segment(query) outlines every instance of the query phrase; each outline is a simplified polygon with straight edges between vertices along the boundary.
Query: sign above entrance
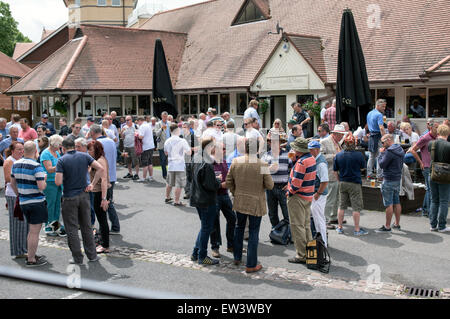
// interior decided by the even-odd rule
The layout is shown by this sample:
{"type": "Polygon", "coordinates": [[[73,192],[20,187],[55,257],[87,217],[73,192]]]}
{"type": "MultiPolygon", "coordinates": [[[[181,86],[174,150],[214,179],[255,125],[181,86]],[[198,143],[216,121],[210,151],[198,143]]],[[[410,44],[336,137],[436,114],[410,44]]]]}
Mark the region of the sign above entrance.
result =
{"type": "Polygon", "coordinates": [[[288,76],[266,77],[266,84],[262,89],[270,90],[274,90],[297,89],[309,89],[309,74],[302,74],[304,75],[288,76]]]}

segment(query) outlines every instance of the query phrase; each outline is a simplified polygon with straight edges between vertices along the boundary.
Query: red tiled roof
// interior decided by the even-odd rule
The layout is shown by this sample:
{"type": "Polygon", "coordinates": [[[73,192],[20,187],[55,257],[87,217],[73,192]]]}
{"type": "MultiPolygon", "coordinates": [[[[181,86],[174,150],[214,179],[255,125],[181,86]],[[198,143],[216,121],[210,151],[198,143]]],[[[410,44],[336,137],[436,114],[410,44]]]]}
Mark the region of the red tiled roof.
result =
{"type": "Polygon", "coordinates": [[[70,41],[33,70],[28,76],[24,78],[9,89],[7,93],[25,92],[43,90],[50,91],[56,89],[59,82],[61,90],[152,90],[152,74],[155,39],[160,38],[163,43],[170,74],[174,88],[176,85],[177,75],[181,62],[181,58],[185,47],[186,39],[186,34],[158,31],[153,31],[115,27],[83,25],[81,31],[87,40],[79,55],[74,56],[82,40],[78,39],[70,41]]]}
{"type": "Polygon", "coordinates": [[[15,48],[12,59],[16,60],[25,53],[35,46],[37,44],[32,42],[33,43],[16,43],[15,48]]]}
{"type": "Polygon", "coordinates": [[[23,76],[31,70],[26,66],[16,61],[10,57],[1,52],[0,53],[0,76],[4,76],[15,77],[19,78],[23,76]]]}
{"type": "Polygon", "coordinates": [[[434,64],[448,55],[450,44],[450,37],[442,36],[448,33],[448,12],[450,12],[450,0],[435,0],[432,5],[422,0],[402,0],[396,1],[380,0],[375,2],[381,9],[379,28],[371,22],[376,12],[368,10],[374,2],[370,0],[267,0],[270,5],[270,20],[229,27],[245,0],[218,0],[201,3],[197,5],[155,14],[141,28],[154,29],[189,33],[178,78],[177,89],[248,87],[272,52],[281,37],[276,35],[268,35],[268,31],[275,31],[277,20],[286,32],[320,37],[324,46],[323,55],[326,78],[329,83],[336,83],[339,34],[343,9],[348,7],[352,9],[365,56],[369,80],[373,82],[382,81],[421,80],[420,76],[426,67],[434,64]]]}

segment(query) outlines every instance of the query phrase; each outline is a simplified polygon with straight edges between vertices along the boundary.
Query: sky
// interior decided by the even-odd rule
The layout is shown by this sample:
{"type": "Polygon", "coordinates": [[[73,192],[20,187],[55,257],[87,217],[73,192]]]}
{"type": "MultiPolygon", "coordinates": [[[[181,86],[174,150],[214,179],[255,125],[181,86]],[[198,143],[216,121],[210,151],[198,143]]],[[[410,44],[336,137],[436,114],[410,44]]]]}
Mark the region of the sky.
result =
{"type": "MultiPolygon", "coordinates": [[[[34,42],[39,42],[41,38],[43,27],[47,30],[55,30],[68,21],[68,11],[64,4],[63,0],[2,0],[10,5],[11,12],[15,20],[19,23],[18,28],[24,35],[29,37],[34,42]]],[[[204,0],[139,0],[138,6],[147,2],[150,3],[162,3],[165,9],[172,9],[206,1],[204,0]]]]}

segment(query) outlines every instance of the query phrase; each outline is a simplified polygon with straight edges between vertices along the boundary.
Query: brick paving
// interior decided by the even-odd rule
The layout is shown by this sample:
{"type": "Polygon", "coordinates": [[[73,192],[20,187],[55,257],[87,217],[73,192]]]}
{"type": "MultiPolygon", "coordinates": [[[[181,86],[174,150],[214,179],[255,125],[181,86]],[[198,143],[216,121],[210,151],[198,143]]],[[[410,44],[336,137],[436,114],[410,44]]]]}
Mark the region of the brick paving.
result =
{"type": "MultiPolygon", "coordinates": [[[[256,280],[266,280],[282,282],[296,283],[321,288],[329,288],[354,291],[387,296],[398,298],[413,298],[403,294],[405,290],[405,286],[386,282],[374,284],[368,284],[366,280],[354,281],[348,281],[333,277],[329,275],[318,272],[309,272],[306,268],[304,271],[290,270],[283,268],[277,268],[264,265],[263,269],[258,273],[246,274],[244,265],[236,266],[231,262],[221,261],[219,265],[213,266],[203,266],[191,261],[189,256],[167,252],[125,247],[111,247],[109,257],[126,258],[147,262],[160,263],[177,267],[182,267],[202,271],[208,273],[218,273],[239,275],[256,280]]],[[[39,246],[44,247],[69,250],[66,239],[57,237],[40,236],[39,246]]],[[[440,298],[446,299],[450,299],[450,288],[448,289],[442,289],[440,298]]],[[[0,240],[9,240],[9,232],[6,230],[0,230],[0,240]]]]}

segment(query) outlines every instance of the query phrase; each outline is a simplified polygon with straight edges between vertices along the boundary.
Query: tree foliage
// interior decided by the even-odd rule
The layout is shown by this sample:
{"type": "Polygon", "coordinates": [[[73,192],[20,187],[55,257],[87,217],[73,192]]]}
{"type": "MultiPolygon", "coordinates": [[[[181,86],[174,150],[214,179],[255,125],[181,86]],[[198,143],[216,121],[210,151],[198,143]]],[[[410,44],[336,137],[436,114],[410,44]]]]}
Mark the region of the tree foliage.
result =
{"type": "Polygon", "coordinates": [[[10,9],[9,4],[0,1],[0,51],[11,57],[14,52],[15,44],[18,42],[32,42],[29,38],[23,35],[18,29],[18,22],[12,17],[10,9]]]}

